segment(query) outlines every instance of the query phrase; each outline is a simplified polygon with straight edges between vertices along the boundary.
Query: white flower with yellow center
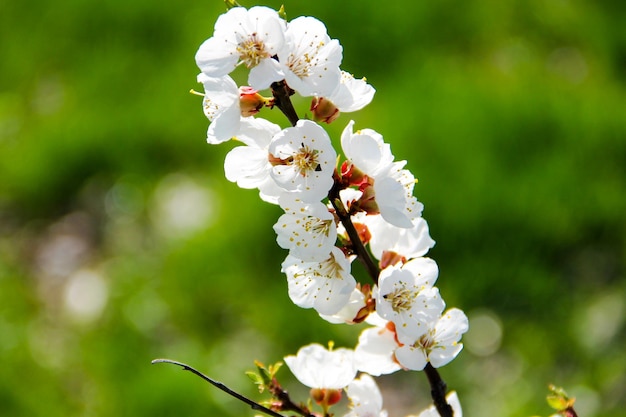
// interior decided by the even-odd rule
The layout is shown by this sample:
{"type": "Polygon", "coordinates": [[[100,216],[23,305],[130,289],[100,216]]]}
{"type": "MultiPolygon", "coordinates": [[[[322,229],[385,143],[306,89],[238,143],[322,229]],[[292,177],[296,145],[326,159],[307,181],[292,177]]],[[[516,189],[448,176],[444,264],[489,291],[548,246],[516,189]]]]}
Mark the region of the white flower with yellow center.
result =
{"type": "Polygon", "coordinates": [[[426,330],[427,324],[440,315],[445,306],[444,302],[437,289],[433,285],[438,275],[438,269],[436,263],[431,258],[416,258],[402,266],[396,265],[385,268],[379,275],[379,287],[375,294],[377,311],[381,317],[394,323],[398,334],[403,333],[415,337],[423,334],[426,330]]]}
{"type": "Polygon", "coordinates": [[[284,76],[277,61],[273,58],[284,45],[286,25],[275,10],[261,6],[256,6],[248,10],[242,7],[234,7],[218,18],[214,28],[214,35],[201,44],[195,56],[197,65],[203,73],[210,77],[221,77],[230,73],[239,65],[244,65],[250,69],[248,84],[256,90],[268,89],[272,82],[283,80],[284,76]]]}
{"type": "Polygon", "coordinates": [[[337,229],[334,216],[322,202],[306,203],[301,200],[293,193],[285,193],[279,197],[278,202],[285,212],[273,227],[277,235],[277,243],[284,249],[288,249],[293,256],[305,261],[314,261],[321,262],[326,260],[335,244],[337,236],[337,229]]]}
{"type": "Polygon", "coordinates": [[[275,135],[269,147],[270,159],[273,166],[271,175],[278,185],[288,191],[298,193],[300,199],[309,202],[318,202],[325,198],[333,184],[333,176],[336,160],[336,153],[325,130],[314,122],[307,120],[301,120],[293,127],[287,128],[275,135]]]}
{"type": "Polygon", "coordinates": [[[298,17],[288,23],[285,35],[285,43],[283,47],[278,53],[278,60],[288,85],[302,96],[310,96],[314,95],[323,96],[331,94],[339,85],[341,78],[341,72],[339,68],[342,60],[342,47],[336,39],[332,39],[328,36],[325,25],[320,21],[312,17],[298,17]]]}
{"type": "Polygon", "coordinates": [[[289,296],[294,303],[303,308],[314,308],[319,314],[332,315],[338,312],[348,304],[353,291],[356,287],[356,281],[350,273],[350,261],[339,248],[333,247],[328,257],[320,262],[309,262],[301,260],[290,254],[282,264],[282,270],[287,276],[289,296]]]}
{"type": "Polygon", "coordinates": [[[456,308],[452,308],[436,319],[427,324],[427,328],[425,332],[417,337],[398,332],[398,339],[404,345],[396,349],[395,356],[399,363],[407,369],[416,370],[422,370],[429,361],[433,367],[437,368],[445,365],[454,359],[464,346],[459,342],[462,335],[469,329],[469,322],[463,311],[456,308]]]}

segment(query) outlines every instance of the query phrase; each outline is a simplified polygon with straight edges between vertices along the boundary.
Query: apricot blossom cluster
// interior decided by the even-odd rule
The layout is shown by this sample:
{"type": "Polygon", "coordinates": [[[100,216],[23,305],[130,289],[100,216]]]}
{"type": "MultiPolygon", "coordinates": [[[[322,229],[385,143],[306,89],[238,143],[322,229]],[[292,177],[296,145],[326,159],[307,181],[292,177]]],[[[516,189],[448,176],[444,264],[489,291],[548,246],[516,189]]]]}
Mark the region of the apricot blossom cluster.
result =
{"type": "MultiPolygon", "coordinates": [[[[207,134],[208,143],[215,144],[233,140],[240,143],[227,154],[224,165],[226,178],[243,188],[257,189],[262,200],[280,207],[283,212],[274,226],[278,246],[289,251],[281,270],[287,276],[288,295],[297,306],[314,309],[322,318],[332,323],[355,324],[368,323],[354,349],[329,349],[317,344],[306,345],[295,355],[284,359],[299,381],[312,388],[313,398],[327,410],[345,388],[352,407],[347,416],[386,416],[379,391],[372,377],[401,370],[418,370],[441,367],[455,358],[462,348],[461,335],[468,330],[467,316],[457,308],[448,309],[435,284],[439,273],[436,261],[424,256],[434,244],[422,214],[423,206],[413,194],[416,182],[405,161],[396,161],[390,146],[378,132],[368,128],[355,129],[355,121],[348,121],[339,139],[342,157],[322,124],[336,121],[340,114],[360,110],[372,101],[375,91],[367,82],[341,69],[342,48],[338,40],[330,38],[323,23],[312,17],[299,17],[288,22],[276,11],[265,7],[233,7],[217,19],[212,37],[201,45],[196,55],[196,62],[201,71],[197,79],[204,86],[203,109],[210,122],[207,134]],[[295,94],[311,98],[310,119],[299,118],[289,98],[295,94]],[[291,126],[282,127],[258,116],[264,108],[277,108],[285,114],[291,126]],[[365,265],[369,275],[368,281],[358,280],[351,274],[351,264],[357,259],[365,265]],[[247,69],[247,85],[238,86],[231,75],[235,68],[247,69]],[[272,96],[261,95],[266,89],[272,96]]],[[[462,414],[454,393],[448,397],[454,417],[462,414]]],[[[420,415],[431,415],[431,409],[420,415]]]]}

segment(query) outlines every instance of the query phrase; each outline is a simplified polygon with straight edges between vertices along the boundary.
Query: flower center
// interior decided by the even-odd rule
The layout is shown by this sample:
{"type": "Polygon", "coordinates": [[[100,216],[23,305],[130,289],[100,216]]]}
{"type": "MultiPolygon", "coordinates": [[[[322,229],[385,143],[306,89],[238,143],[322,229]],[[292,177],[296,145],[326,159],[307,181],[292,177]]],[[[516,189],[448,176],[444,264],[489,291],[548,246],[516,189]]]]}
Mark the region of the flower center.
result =
{"type": "Polygon", "coordinates": [[[383,296],[386,300],[390,301],[393,310],[397,313],[410,310],[415,297],[414,293],[410,290],[406,288],[401,288],[383,296]]]}
{"type": "Polygon", "coordinates": [[[311,42],[308,46],[307,50],[298,56],[296,54],[292,53],[288,56],[286,65],[295,75],[302,79],[310,76],[312,67],[317,65],[319,60],[318,55],[320,49],[326,44],[323,42],[316,43],[311,42]]]}
{"type": "Polygon", "coordinates": [[[298,151],[293,157],[291,161],[291,165],[295,166],[296,168],[303,177],[306,177],[309,171],[320,171],[320,165],[318,159],[319,151],[310,148],[302,143],[301,147],[298,151]]]}
{"type": "Polygon", "coordinates": [[[306,231],[318,236],[321,235],[328,237],[331,229],[331,225],[333,224],[333,220],[322,220],[318,218],[309,217],[306,222],[304,226],[306,231]]]}
{"type": "Polygon", "coordinates": [[[416,347],[420,347],[423,349],[428,351],[428,350],[432,349],[435,345],[435,341],[431,330],[421,336],[417,343],[416,342],[416,347]]]}
{"type": "Polygon", "coordinates": [[[236,49],[239,54],[241,61],[245,64],[247,68],[252,68],[259,64],[261,60],[270,56],[266,50],[263,41],[259,39],[256,33],[252,33],[249,37],[239,42],[236,49]]]}
{"type": "Polygon", "coordinates": [[[316,275],[330,279],[342,279],[342,274],[343,269],[336,260],[335,255],[331,253],[330,258],[320,263],[319,271],[314,272],[316,275]]]}

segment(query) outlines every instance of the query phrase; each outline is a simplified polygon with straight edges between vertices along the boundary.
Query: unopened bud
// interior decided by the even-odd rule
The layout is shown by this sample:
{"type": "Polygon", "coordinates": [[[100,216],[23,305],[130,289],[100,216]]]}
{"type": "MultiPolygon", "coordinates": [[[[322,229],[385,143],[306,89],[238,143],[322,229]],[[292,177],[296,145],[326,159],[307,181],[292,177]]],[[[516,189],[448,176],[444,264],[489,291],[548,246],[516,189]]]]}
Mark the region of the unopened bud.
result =
{"type": "Polygon", "coordinates": [[[342,392],[340,389],[333,389],[315,388],[310,390],[310,394],[314,401],[319,404],[326,409],[331,406],[337,403],[341,400],[342,392]]]}
{"type": "Polygon", "coordinates": [[[323,97],[313,97],[310,109],[312,113],[314,120],[318,122],[323,122],[329,124],[333,121],[339,116],[340,112],[338,108],[329,100],[323,97]]]}
{"type": "Polygon", "coordinates": [[[260,95],[257,90],[247,86],[243,86],[239,88],[240,96],[240,103],[241,115],[245,117],[252,116],[258,113],[262,107],[267,103],[267,99],[260,95]]]}

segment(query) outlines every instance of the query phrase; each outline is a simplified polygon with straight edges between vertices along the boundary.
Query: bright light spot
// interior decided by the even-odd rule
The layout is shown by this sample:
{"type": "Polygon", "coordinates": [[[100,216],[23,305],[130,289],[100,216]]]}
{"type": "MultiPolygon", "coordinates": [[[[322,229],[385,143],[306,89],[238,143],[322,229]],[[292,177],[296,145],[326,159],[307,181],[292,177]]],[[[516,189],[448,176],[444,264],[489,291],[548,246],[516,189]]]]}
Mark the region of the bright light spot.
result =
{"type": "Polygon", "coordinates": [[[463,338],[464,345],[469,351],[478,356],[488,356],[497,352],[500,347],[502,339],[502,324],[499,318],[492,312],[488,310],[479,310],[468,314],[470,325],[469,331],[463,338]]]}
{"type": "Polygon", "coordinates": [[[213,206],[214,196],[208,189],[196,183],[193,179],[181,174],[173,174],[168,176],[160,182],[155,193],[154,209],[151,217],[157,229],[164,235],[171,238],[185,237],[208,226],[213,217],[214,205],[213,206]]]}
{"type": "Polygon", "coordinates": [[[80,270],[69,277],[65,287],[64,296],[65,306],[67,311],[73,319],[79,322],[90,322],[99,318],[108,300],[108,288],[104,279],[98,272],[89,270],[80,270]]]}
{"type": "Polygon", "coordinates": [[[601,399],[598,393],[589,387],[585,386],[577,386],[567,390],[568,394],[569,394],[576,399],[574,406],[577,415],[584,416],[592,416],[598,413],[601,403],[601,399]]]}
{"type": "Polygon", "coordinates": [[[618,291],[606,293],[596,297],[585,308],[581,308],[574,321],[574,330],[577,335],[577,339],[581,345],[593,352],[600,350],[608,345],[624,324],[626,310],[623,295],[618,291]]]}

